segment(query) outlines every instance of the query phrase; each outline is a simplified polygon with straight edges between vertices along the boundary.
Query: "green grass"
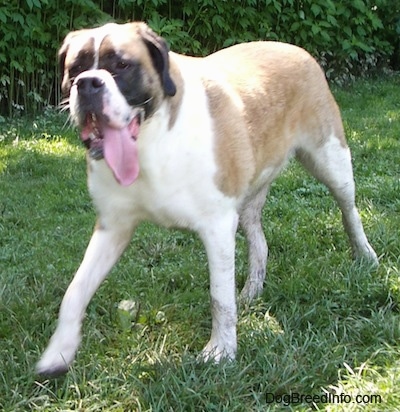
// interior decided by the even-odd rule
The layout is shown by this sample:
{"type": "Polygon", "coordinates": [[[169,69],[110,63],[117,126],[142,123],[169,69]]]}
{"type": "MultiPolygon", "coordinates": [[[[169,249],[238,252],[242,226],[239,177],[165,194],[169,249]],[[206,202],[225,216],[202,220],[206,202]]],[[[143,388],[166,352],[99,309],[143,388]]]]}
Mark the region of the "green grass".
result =
{"type": "MultiPolygon", "coordinates": [[[[140,227],[129,249],[95,296],[87,311],[81,348],[71,370],[65,377],[54,380],[39,379],[34,373],[34,365],[54,329],[58,309],[64,292],[80,262],[91,233],[95,218],[87,192],[84,152],[74,131],[63,127],[65,118],[50,112],[36,120],[18,119],[0,125],[0,410],[5,411],[240,411],[317,410],[332,411],[365,410],[400,410],[400,311],[400,181],[400,77],[393,76],[385,79],[359,81],[347,88],[334,90],[342,110],[346,131],[353,155],[358,204],[368,236],[380,257],[380,267],[376,269],[351,262],[348,242],[343,231],[338,210],[324,187],[317,183],[295,164],[291,165],[273,186],[264,215],[265,230],[270,248],[267,283],[263,295],[249,307],[240,307],[238,328],[239,346],[236,362],[217,365],[196,363],[196,355],[209,339],[210,327],[207,263],[203,246],[194,234],[162,230],[148,223],[140,227]],[[320,396],[327,392],[339,396],[373,395],[381,397],[382,404],[311,403],[309,399],[295,404],[286,398],[286,394],[320,396]],[[125,299],[137,302],[140,306],[137,322],[132,328],[125,328],[119,319],[118,304],[125,299]],[[272,397],[273,393],[277,402],[267,403],[272,397]]],[[[243,234],[237,233],[237,283],[240,288],[245,281],[247,260],[243,234]]]]}

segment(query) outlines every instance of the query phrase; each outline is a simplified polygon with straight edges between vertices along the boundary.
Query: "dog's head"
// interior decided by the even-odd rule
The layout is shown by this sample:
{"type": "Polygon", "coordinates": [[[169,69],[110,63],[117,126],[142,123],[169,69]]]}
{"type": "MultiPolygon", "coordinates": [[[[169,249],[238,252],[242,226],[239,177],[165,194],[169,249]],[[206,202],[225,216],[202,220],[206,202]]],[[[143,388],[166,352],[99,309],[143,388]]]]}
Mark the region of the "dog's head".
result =
{"type": "Polygon", "coordinates": [[[137,178],[139,170],[136,142],[142,121],[152,116],[166,97],[175,95],[176,87],[170,75],[168,49],[165,41],[148,28],[144,23],[129,23],[124,25],[110,24],[97,28],[76,31],[68,34],[59,52],[60,65],[63,73],[62,88],[63,95],[69,99],[69,106],[72,119],[81,130],[81,138],[89,150],[89,154],[96,159],[104,158],[112,170],[117,181],[123,185],[129,185],[137,178]]]}

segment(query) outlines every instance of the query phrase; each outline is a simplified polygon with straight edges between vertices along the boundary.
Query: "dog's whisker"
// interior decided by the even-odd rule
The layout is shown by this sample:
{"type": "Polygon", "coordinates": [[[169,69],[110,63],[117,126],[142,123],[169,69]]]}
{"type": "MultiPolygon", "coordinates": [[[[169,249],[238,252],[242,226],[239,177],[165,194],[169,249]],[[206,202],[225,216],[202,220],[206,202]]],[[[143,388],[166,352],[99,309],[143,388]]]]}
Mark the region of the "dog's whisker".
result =
{"type": "Polygon", "coordinates": [[[69,115],[65,122],[64,123],[63,127],[64,131],[66,129],[72,129],[74,125],[73,122],[73,121],[70,115],[69,115]]]}
{"type": "Polygon", "coordinates": [[[150,97],[146,100],[136,106],[142,106],[147,104],[153,100],[155,98],[152,96],[150,97]]]}
{"type": "Polygon", "coordinates": [[[59,103],[57,107],[62,113],[70,108],[70,103],[69,98],[66,98],[59,103]]]}
{"type": "MultiPolygon", "coordinates": [[[[70,102],[69,98],[65,98],[58,104],[57,109],[61,113],[65,113],[63,112],[69,111],[70,107],[70,102]]],[[[74,124],[72,117],[70,113],[68,113],[68,116],[62,127],[63,130],[72,128],[74,124]]]]}

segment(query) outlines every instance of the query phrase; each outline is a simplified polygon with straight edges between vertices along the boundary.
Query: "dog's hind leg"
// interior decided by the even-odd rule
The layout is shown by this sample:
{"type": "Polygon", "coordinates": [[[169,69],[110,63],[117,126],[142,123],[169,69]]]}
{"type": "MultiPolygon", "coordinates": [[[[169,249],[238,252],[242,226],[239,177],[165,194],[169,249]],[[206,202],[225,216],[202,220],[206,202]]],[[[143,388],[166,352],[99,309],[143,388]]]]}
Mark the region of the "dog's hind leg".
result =
{"type": "Polygon", "coordinates": [[[37,365],[36,370],[40,375],[49,376],[57,376],[67,372],[69,365],[73,360],[81,339],[81,326],[87,305],[98,288],[120,256],[131,239],[133,228],[121,228],[117,230],[98,228],[94,231],[83,260],[65,294],[61,305],[57,327],[48,346],[37,365]]]}
{"type": "Polygon", "coordinates": [[[249,272],[248,277],[242,290],[239,298],[244,301],[250,301],[262,293],[266,272],[266,268],[268,252],[268,248],[262,226],[261,216],[266,197],[268,191],[268,187],[264,187],[243,206],[240,215],[240,224],[245,234],[248,244],[249,266],[249,272]]]}
{"type": "Polygon", "coordinates": [[[355,204],[355,188],[350,151],[345,142],[334,135],[330,135],[325,142],[313,148],[307,147],[297,151],[296,155],[298,159],[314,176],[328,187],[338,204],[341,210],[344,227],[349,237],[354,257],[368,260],[374,263],[378,263],[377,255],[369,243],[365,234],[361,220],[355,204]]]}

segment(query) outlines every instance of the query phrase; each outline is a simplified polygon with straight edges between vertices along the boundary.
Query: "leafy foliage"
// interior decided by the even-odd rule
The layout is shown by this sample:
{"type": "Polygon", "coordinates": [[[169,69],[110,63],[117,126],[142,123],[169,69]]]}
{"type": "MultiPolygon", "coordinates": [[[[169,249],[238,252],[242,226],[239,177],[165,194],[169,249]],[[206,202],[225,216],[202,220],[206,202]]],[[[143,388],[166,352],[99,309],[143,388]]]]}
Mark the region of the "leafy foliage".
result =
{"type": "Polygon", "coordinates": [[[108,17],[92,2],[84,0],[74,0],[70,2],[39,0],[16,0],[0,7],[0,63],[6,69],[0,73],[0,113],[7,114],[24,111],[31,113],[36,111],[49,103],[53,103],[59,100],[58,82],[59,70],[56,60],[56,53],[62,39],[68,30],[86,25],[97,24],[108,17]]]}
{"type": "Polygon", "coordinates": [[[34,113],[49,104],[56,104],[59,100],[59,69],[56,62],[56,52],[65,34],[70,30],[97,25],[110,20],[121,22],[133,20],[145,20],[157,32],[167,38],[172,48],[182,53],[202,55],[239,42],[264,39],[284,41],[300,45],[312,53],[326,69],[328,78],[344,79],[361,74],[390,60],[395,65],[400,64],[400,6],[393,5],[392,0],[356,0],[352,1],[316,0],[202,0],[198,1],[168,0],[115,0],[111,1],[71,0],[64,2],[60,0],[15,0],[0,6],[0,63],[4,68],[0,75],[0,114],[9,115],[23,111],[34,113]]]}

